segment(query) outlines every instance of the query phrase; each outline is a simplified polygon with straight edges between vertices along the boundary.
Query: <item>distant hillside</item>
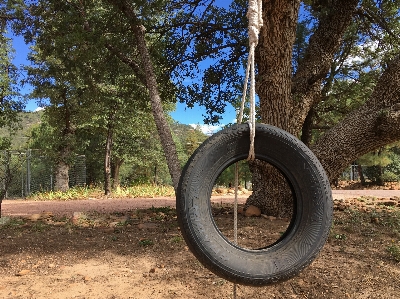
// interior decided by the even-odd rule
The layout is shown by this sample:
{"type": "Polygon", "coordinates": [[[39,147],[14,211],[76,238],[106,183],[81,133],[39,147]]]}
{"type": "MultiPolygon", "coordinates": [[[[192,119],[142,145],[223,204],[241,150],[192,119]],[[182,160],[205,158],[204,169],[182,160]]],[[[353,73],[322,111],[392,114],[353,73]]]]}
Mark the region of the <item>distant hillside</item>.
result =
{"type": "MultiPolygon", "coordinates": [[[[42,115],[43,115],[43,111],[36,112],[22,112],[18,114],[21,120],[20,126],[22,128],[15,133],[17,134],[12,136],[12,149],[23,149],[27,148],[26,143],[28,142],[32,128],[40,124],[42,115]]],[[[5,137],[10,135],[8,128],[0,128],[0,136],[5,137]]]]}

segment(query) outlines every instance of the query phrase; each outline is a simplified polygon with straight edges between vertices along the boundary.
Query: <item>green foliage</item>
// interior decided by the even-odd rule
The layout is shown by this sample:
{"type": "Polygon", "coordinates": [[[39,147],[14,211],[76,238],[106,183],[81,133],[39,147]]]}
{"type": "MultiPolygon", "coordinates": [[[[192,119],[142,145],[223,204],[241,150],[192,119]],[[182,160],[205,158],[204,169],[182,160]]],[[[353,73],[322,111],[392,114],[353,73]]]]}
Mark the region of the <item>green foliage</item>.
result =
{"type": "Polygon", "coordinates": [[[389,246],[388,245],[387,250],[390,255],[396,262],[400,262],[400,247],[397,245],[393,244],[389,246]]]}
{"type": "MultiPolygon", "coordinates": [[[[222,172],[218,178],[217,177],[216,185],[221,186],[229,187],[234,186],[235,182],[235,164],[232,164],[222,172]]],[[[238,162],[239,171],[238,174],[239,181],[239,185],[244,186],[246,186],[246,182],[251,180],[251,173],[249,167],[248,162],[244,160],[238,162]]]]}
{"type": "MultiPolygon", "coordinates": [[[[113,168],[114,181],[118,185],[119,168],[129,177],[129,168],[157,168],[159,172],[165,173],[165,161],[158,138],[151,138],[157,135],[148,100],[149,96],[142,79],[143,74],[132,70],[130,62],[141,66],[135,47],[136,41],[128,29],[130,23],[119,10],[105,1],[93,1],[84,4],[80,1],[63,2],[47,0],[30,3],[25,21],[18,28],[28,42],[35,42],[29,57],[33,65],[27,68],[29,76],[26,81],[35,87],[30,97],[42,100],[48,106],[45,110],[43,122],[34,134],[33,145],[46,151],[55,160],[70,164],[71,159],[76,153],[87,155],[89,184],[96,184],[104,178],[102,168],[108,171],[102,161],[111,153],[111,161],[113,168]],[[105,147],[108,143],[112,149],[106,154],[105,147]]],[[[165,56],[160,55],[165,44],[158,33],[150,33],[146,35],[160,84],[160,89],[165,111],[172,110],[175,99],[175,87],[165,72],[166,66],[165,56]]],[[[146,27],[160,23],[159,16],[165,14],[163,7],[165,2],[149,3],[143,2],[139,13],[146,27]]],[[[162,182],[169,181],[163,178],[162,182]]]]}
{"type": "Polygon", "coordinates": [[[24,224],[25,224],[24,220],[19,218],[7,217],[0,217],[0,230],[2,229],[6,229],[16,227],[18,227],[24,224]]]}
{"type": "Polygon", "coordinates": [[[385,182],[396,182],[400,180],[400,177],[396,174],[392,172],[386,170],[382,175],[382,180],[385,182]]]}
{"type": "Polygon", "coordinates": [[[51,201],[55,200],[66,201],[72,200],[87,199],[93,195],[94,198],[98,192],[98,190],[94,189],[89,189],[85,187],[74,187],[76,188],[71,188],[67,191],[66,192],[56,191],[40,192],[36,192],[29,196],[28,195],[28,199],[36,201],[51,201]]]}
{"type": "Polygon", "coordinates": [[[388,146],[367,154],[359,158],[357,162],[361,165],[366,166],[363,171],[365,175],[368,179],[374,183],[381,185],[385,182],[395,182],[400,180],[400,157],[398,153],[398,148],[396,144],[388,146]]]}
{"type": "Polygon", "coordinates": [[[14,132],[19,126],[18,112],[24,108],[23,102],[19,97],[18,83],[19,71],[15,65],[12,62],[14,51],[12,47],[10,38],[7,37],[7,33],[8,23],[12,21],[16,16],[15,6],[21,1],[8,1],[0,3],[0,13],[1,17],[0,22],[0,129],[6,130],[8,134],[0,136],[0,150],[7,149],[12,145],[10,141],[14,132]]]}
{"type": "Polygon", "coordinates": [[[175,194],[174,189],[169,185],[155,185],[139,184],[141,185],[137,185],[130,187],[122,187],[114,192],[115,197],[116,196],[124,197],[143,198],[149,198],[161,196],[174,196],[175,194]]]}
{"type": "Polygon", "coordinates": [[[155,244],[154,243],[152,240],[148,239],[143,239],[139,241],[139,245],[145,247],[147,247],[155,244]]]}
{"type": "Polygon", "coordinates": [[[385,171],[386,172],[390,173],[393,175],[393,179],[395,177],[397,177],[396,181],[400,181],[400,151],[398,146],[396,145],[397,146],[393,147],[389,153],[389,157],[392,162],[388,165],[386,166],[385,171]]]}

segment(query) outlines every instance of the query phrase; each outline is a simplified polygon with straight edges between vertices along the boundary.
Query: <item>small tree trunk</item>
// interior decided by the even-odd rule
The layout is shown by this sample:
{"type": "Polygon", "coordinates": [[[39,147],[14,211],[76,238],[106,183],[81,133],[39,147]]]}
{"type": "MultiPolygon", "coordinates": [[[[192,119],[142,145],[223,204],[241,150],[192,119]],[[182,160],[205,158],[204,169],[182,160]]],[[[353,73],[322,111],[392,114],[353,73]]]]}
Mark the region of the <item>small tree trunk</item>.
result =
{"type": "Polygon", "coordinates": [[[59,161],[56,166],[55,181],[54,190],[57,191],[65,192],[69,190],[69,170],[70,166],[66,163],[63,161],[59,161]]]}
{"type": "Polygon", "coordinates": [[[108,196],[111,194],[111,158],[112,138],[112,129],[110,128],[109,127],[106,142],[105,150],[104,171],[104,187],[105,195],[108,196]]]}
{"type": "Polygon", "coordinates": [[[153,182],[156,186],[157,184],[157,166],[158,165],[154,166],[154,180],[153,182]]]}
{"type": "Polygon", "coordinates": [[[137,48],[141,59],[142,67],[144,71],[145,83],[150,95],[150,101],[155,122],[169,170],[172,180],[175,191],[178,185],[181,172],[181,169],[175,144],[173,140],[171,131],[163,110],[160,94],[158,88],[157,80],[149,52],[147,46],[145,38],[145,27],[141,24],[129,1],[123,1],[109,0],[107,1],[116,7],[129,19],[132,31],[135,35],[137,42],[137,48]]]}
{"type": "Polygon", "coordinates": [[[378,186],[384,186],[383,173],[383,167],[379,165],[377,165],[378,174],[376,182],[378,186]]]}
{"type": "Polygon", "coordinates": [[[112,164],[113,168],[112,175],[113,179],[112,180],[112,187],[114,190],[120,188],[120,169],[124,161],[124,159],[122,159],[115,157],[114,159],[114,163],[112,164]]]}
{"type": "Polygon", "coordinates": [[[357,170],[360,178],[361,184],[364,186],[366,184],[364,175],[362,169],[362,167],[359,163],[357,166],[357,170]]]}

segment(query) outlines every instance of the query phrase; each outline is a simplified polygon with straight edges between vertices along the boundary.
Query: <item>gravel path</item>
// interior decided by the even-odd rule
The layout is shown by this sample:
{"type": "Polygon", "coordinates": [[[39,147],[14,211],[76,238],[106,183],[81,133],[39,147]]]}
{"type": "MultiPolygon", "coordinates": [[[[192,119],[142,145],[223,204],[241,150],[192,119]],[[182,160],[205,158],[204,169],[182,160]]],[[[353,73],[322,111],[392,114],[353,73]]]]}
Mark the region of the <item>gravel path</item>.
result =
{"type": "MultiPolygon", "coordinates": [[[[85,212],[89,211],[108,212],[120,212],[137,209],[145,208],[170,206],[175,207],[175,198],[171,197],[161,197],[159,198],[137,198],[115,199],[96,199],[86,200],[64,201],[40,201],[18,200],[4,200],[2,204],[2,216],[23,216],[35,214],[39,214],[45,212],[51,212],[54,214],[62,214],[70,217],[75,212],[85,212]]],[[[333,195],[334,199],[356,198],[362,196],[372,196],[380,198],[388,198],[400,196],[400,190],[333,190],[333,195]]],[[[211,201],[226,203],[233,202],[233,196],[213,196],[211,201]]],[[[238,201],[243,204],[247,197],[241,196],[238,201]]]]}

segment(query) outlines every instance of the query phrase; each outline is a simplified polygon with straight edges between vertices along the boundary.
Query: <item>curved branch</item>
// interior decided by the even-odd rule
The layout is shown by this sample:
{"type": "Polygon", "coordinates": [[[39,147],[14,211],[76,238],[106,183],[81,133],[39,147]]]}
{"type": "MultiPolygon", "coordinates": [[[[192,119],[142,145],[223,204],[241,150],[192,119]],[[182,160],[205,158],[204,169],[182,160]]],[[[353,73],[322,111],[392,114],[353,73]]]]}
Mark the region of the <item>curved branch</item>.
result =
{"type": "Polygon", "coordinates": [[[337,178],[343,170],[355,160],[361,156],[377,148],[394,142],[400,140],[400,55],[398,55],[388,66],[381,76],[375,89],[369,100],[363,106],[351,113],[342,121],[321,137],[312,149],[325,168],[331,181],[337,178]]]}

